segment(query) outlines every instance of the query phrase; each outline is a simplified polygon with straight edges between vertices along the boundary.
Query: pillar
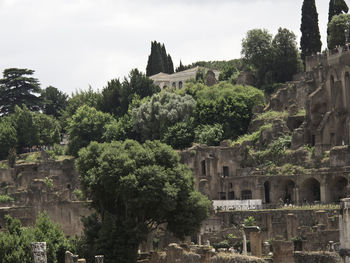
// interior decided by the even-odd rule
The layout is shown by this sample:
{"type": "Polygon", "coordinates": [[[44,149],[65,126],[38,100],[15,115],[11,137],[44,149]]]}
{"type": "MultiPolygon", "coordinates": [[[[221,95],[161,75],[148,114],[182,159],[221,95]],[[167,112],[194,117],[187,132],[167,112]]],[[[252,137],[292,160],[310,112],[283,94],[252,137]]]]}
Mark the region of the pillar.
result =
{"type": "Polygon", "coordinates": [[[104,263],[104,256],[102,255],[96,255],[95,258],[95,263],[104,263]]]}
{"type": "Polygon", "coordinates": [[[287,233],[287,240],[290,241],[293,237],[297,236],[297,223],[296,216],[292,213],[288,213],[286,217],[287,233]]]}
{"type": "Polygon", "coordinates": [[[262,240],[261,233],[259,232],[250,232],[250,242],[251,252],[252,256],[261,257],[262,257],[262,240]]]}
{"type": "Polygon", "coordinates": [[[350,198],[346,198],[341,200],[341,208],[339,220],[340,245],[340,249],[339,254],[340,254],[342,258],[344,263],[350,263],[350,198]]]}
{"type": "Polygon", "coordinates": [[[31,246],[33,255],[34,263],[47,263],[46,245],[46,242],[34,242],[30,244],[32,245],[31,246]]]}
{"type": "Polygon", "coordinates": [[[243,237],[243,255],[247,255],[247,242],[246,235],[244,231],[242,231],[243,237]]]}
{"type": "Polygon", "coordinates": [[[321,182],[320,183],[320,202],[323,203],[327,203],[328,199],[327,201],[327,189],[325,184],[321,182]]]}
{"type": "Polygon", "coordinates": [[[298,205],[299,203],[300,205],[300,201],[299,188],[297,185],[293,190],[294,196],[294,203],[298,205]]]}

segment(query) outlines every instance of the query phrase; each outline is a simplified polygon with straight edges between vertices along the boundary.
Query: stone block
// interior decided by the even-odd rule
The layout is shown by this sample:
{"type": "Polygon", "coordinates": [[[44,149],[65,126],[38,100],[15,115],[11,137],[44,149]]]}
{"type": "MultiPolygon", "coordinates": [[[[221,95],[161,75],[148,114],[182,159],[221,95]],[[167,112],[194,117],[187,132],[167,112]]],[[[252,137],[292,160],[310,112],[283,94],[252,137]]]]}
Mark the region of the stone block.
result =
{"type": "Polygon", "coordinates": [[[31,242],[32,251],[33,255],[34,263],[47,263],[46,245],[46,242],[33,242],[32,244],[31,242]]]}

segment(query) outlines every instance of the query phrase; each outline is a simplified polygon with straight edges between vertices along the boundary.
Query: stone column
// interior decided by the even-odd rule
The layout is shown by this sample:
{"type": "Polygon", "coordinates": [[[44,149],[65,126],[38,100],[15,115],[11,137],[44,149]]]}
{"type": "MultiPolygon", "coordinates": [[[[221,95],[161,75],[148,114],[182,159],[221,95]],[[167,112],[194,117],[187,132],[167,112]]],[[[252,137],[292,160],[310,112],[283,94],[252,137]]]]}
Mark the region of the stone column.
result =
{"type": "Polygon", "coordinates": [[[33,255],[34,263],[47,263],[46,245],[46,242],[33,242],[32,244],[31,242],[32,251],[33,255]]]}
{"type": "Polygon", "coordinates": [[[252,256],[261,257],[262,257],[262,240],[261,233],[259,232],[251,232],[250,235],[250,242],[251,252],[252,256]]]}
{"type": "Polygon", "coordinates": [[[327,188],[325,184],[323,182],[320,186],[320,198],[321,203],[327,203],[328,199],[327,201],[327,188]]]}
{"type": "Polygon", "coordinates": [[[339,254],[340,254],[342,258],[344,263],[350,263],[350,198],[346,198],[341,200],[341,208],[339,220],[340,243],[340,250],[339,254]]]}
{"type": "Polygon", "coordinates": [[[247,255],[247,242],[246,235],[244,231],[242,231],[243,239],[243,255],[247,255]]]}
{"type": "Polygon", "coordinates": [[[95,258],[95,263],[104,263],[104,256],[102,255],[96,255],[95,258]]]}
{"type": "Polygon", "coordinates": [[[286,217],[287,231],[287,240],[289,241],[294,237],[297,235],[297,227],[296,216],[292,213],[288,213],[286,217]]]}
{"type": "Polygon", "coordinates": [[[276,240],[274,241],[273,242],[273,262],[276,263],[293,263],[295,262],[294,257],[294,246],[293,242],[290,241],[276,240]]]}
{"type": "Polygon", "coordinates": [[[294,195],[294,203],[298,205],[300,204],[299,188],[298,186],[297,186],[293,189],[294,195]]]}

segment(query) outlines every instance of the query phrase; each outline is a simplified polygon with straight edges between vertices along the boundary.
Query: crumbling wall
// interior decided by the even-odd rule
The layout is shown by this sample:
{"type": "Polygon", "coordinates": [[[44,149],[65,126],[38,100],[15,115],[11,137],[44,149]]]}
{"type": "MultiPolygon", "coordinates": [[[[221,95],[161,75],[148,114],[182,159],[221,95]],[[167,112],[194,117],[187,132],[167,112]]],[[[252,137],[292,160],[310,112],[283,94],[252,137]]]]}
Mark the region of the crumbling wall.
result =
{"type": "Polygon", "coordinates": [[[263,259],[255,257],[246,256],[234,254],[221,253],[211,258],[210,263],[267,263],[263,259]]]}
{"type": "Polygon", "coordinates": [[[295,252],[294,255],[295,263],[338,263],[342,262],[342,260],[338,254],[334,252],[295,252]]]}

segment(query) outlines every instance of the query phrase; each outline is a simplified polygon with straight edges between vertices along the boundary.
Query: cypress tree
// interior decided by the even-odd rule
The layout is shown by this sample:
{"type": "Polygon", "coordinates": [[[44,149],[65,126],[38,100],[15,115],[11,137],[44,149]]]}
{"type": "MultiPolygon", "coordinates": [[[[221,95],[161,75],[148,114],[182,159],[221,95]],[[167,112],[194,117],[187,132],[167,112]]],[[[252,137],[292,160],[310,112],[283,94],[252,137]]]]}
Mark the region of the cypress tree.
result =
{"type": "Polygon", "coordinates": [[[171,56],[170,55],[169,53],[167,57],[167,62],[168,72],[169,74],[173,74],[174,72],[174,68],[171,56]]]}
{"type": "Polygon", "coordinates": [[[328,23],[330,22],[333,16],[338,15],[344,13],[348,13],[349,9],[347,5],[344,0],[330,0],[329,5],[329,10],[328,23]]]}
{"type": "Polygon", "coordinates": [[[170,73],[170,74],[174,72],[173,67],[172,61],[170,61],[169,60],[170,55],[166,53],[165,45],[157,42],[158,41],[153,41],[155,42],[151,42],[151,53],[148,58],[148,61],[146,69],[146,75],[149,76],[156,74],[160,72],[166,73],[170,73]]]}
{"type": "Polygon", "coordinates": [[[316,9],[315,0],[304,0],[302,8],[301,34],[302,32],[300,47],[301,45],[301,57],[305,62],[305,57],[321,51],[322,44],[319,30],[318,21],[318,14],[316,9]]]}

